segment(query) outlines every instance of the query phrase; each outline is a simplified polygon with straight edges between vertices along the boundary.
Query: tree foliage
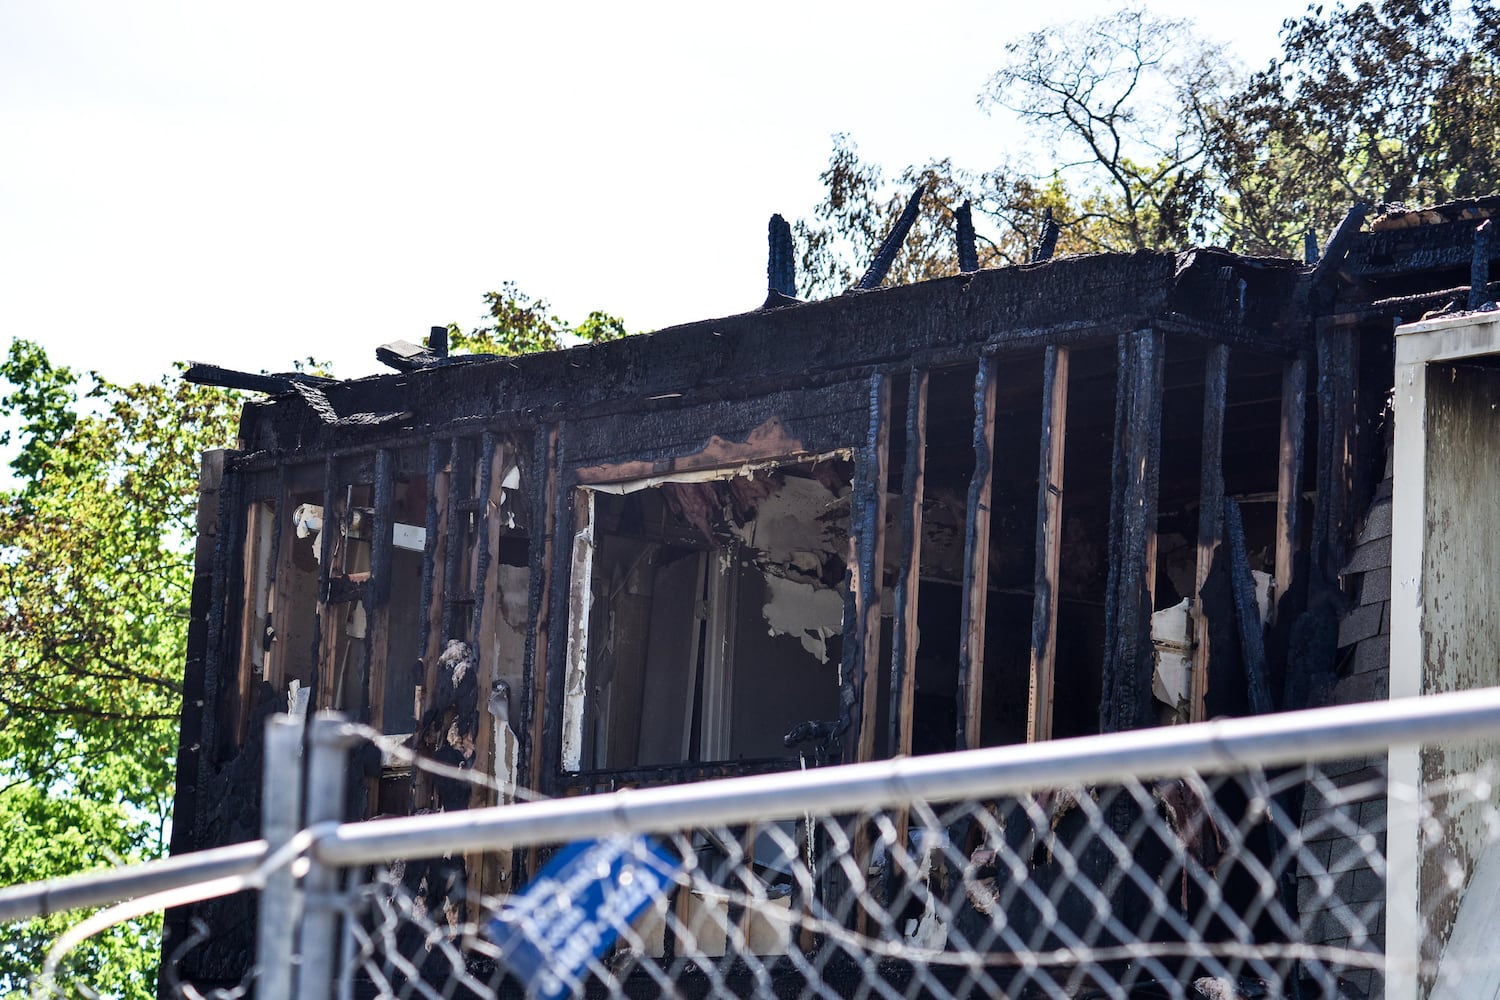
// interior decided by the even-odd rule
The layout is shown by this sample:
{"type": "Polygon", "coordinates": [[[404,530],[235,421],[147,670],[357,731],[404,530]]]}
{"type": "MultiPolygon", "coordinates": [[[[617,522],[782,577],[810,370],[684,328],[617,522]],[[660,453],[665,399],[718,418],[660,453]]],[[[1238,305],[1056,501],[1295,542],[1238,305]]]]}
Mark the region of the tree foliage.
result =
{"type": "Polygon", "coordinates": [[[946,158],[907,168],[888,184],[879,166],[861,160],[850,137],[837,135],[823,181],[825,197],[796,229],[804,242],[800,282],[804,295],[831,295],[850,287],[896,219],[914,184],[925,184],[921,215],[888,280],[902,282],[957,272],[952,211],[969,199],[981,227],[980,266],[1029,261],[1047,212],[1062,228],[1056,252],[1118,251],[1211,242],[1252,254],[1295,254],[1306,229],[1326,236],[1355,201],[1430,203],[1500,191],[1500,92],[1497,88],[1500,16],[1495,0],[1477,0],[1460,16],[1447,0],[1372,0],[1353,6],[1314,7],[1282,27],[1283,53],[1262,71],[1238,79],[1222,49],[1202,40],[1187,21],[1164,20],[1130,8],[1096,20],[1024,35],[1005,46],[1002,63],[977,99],[991,114],[1015,116],[1036,149],[979,173],[957,169],[946,158]]]}
{"type": "Polygon", "coordinates": [[[1216,111],[1209,133],[1214,167],[1220,178],[1224,232],[1248,252],[1290,253],[1305,229],[1327,234],[1355,201],[1428,204],[1500,191],[1500,94],[1496,54],[1500,49],[1500,9],[1490,0],[1478,0],[1461,16],[1447,0],[1382,0],[1353,6],[1313,7],[1301,18],[1284,24],[1282,55],[1254,75],[1216,111]]]}
{"type": "Polygon", "coordinates": [[[1185,243],[1206,236],[1206,213],[1212,209],[1212,193],[1206,170],[1207,123],[1210,110],[1226,86],[1224,51],[1197,38],[1188,21],[1157,19],[1140,10],[1125,9],[1101,19],[1025,35],[1006,46],[1006,59],[979,100],[988,110],[1007,109],[1042,143],[1055,175],[1071,175],[1085,193],[1060,222],[1081,232],[1098,249],[1124,249],[1185,243]]]}
{"type": "MultiPolygon", "coordinates": [[[[0,493],[0,602],[0,658],[0,879],[9,884],[159,855],[164,849],[170,809],[189,598],[199,453],[231,442],[237,403],[231,393],[170,378],[151,384],[119,385],[52,365],[41,346],[17,339],[0,365],[0,376],[12,387],[0,400],[11,426],[2,441],[14,449],[12,485],[0,493]]],[[[71,967],[87,981],[115,988],[122,997],[155,994],[156,926],[149,921],[121,927],[78,952],[71,967]]],[[[73,914],[0,930],[0,992],[34,970],[57,931],[78,918],[73,914]]]]}
{"type": "Polygon", "coordinates": [[[623,320],[600,311],[591,312],[583,322],[574,326],[552,314],[550,304],[544,299],[534,299],[519,288],[515,282],[505,281],[500,291],[487,292],[484,296],[488,314],[487,321],[465,333],[454,323],[449,325],[449,348],[456,353],[514,355],[562,349],[580,343],[612,340],[628,335],[623,320]]]}

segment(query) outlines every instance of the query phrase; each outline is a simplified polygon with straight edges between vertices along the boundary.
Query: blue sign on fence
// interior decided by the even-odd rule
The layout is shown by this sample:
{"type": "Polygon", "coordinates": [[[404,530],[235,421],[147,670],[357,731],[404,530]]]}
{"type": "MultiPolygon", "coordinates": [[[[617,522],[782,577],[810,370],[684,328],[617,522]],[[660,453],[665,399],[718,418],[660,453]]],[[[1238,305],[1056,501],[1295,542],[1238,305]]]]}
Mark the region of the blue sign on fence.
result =
{"type": "Polygon", "coordinates": [[[655,898],[664,894],[683,865],[679,856],[649,838],[620,835],[600,840],[575,843],[565,848],[548,863],[524,892],[505,903],[486,927],[487,935],[501,948],[501,960],[536,998],[559,1000],[581,991],[590,961],[602,955],[655,898]]]}

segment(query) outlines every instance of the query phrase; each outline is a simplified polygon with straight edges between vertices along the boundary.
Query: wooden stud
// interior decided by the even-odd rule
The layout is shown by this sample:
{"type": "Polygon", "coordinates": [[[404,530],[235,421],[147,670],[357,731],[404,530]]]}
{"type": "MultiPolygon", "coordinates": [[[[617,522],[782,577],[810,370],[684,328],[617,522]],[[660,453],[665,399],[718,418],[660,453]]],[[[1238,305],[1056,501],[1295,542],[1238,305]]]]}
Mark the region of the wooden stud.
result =
{"type": "Polygon", "coordinates": [[[318,540],[320,544],[318,601],[313,641],[312,670],[316,689],[309,702],[314,709],[332,708],[335,669],[340,641],[334,607],[328,600],[335,551],[335,542],[338,538],[341,520],[338,511],[336,468],[334,460],[329,458],[325,461],[322,527],[318,540]]]}
{"type": "Polygon", "coordinates": [[[958,750],[981,746],[981,714],[983,691],[984,649],[988,583],[989,551],[995,422],[997,360],[988,356],[980,359],[974,391],[975,415],[973,434],[975,469],[969,490],[965,535],[964,602],[961,615],[960,655],[958,681],[959,721],[955,745],[958,750]]]}
{"type": "Polygon", "coordinates": [[[271,541],[262,537],[272,530],[277,516],[276,508],[263,501],[251,500],[246,511],[245,539],[243,547],[241,612],[238,632],[239,646],[235,723],[236,745],[244,745],[258,687],[258,681],[267,677],[270,654],[264,648],[264,624],[275,585],[269,571],[274,559],[271,541]]]}
{"type": "MultiPolygon", "coordinates": [[[[361,696],[361,717],[366,724],[383,731],[389,657],[390,631],[389,624],[393,566],[395,455],[387,448],[376,452],[372,494],[373,516],[370,528],[370,578],[362,598],[366,621],[364,673],[361,696]]],[[[377,772],[367,780],[367,816],[378,813],[380,776],[377,772]]]]}
{"type": "Polygon", "coordinates": [[[1347,509],[1350,499],[1356,396],[1355,362],[1357,350],[1352,329],[1321,320],[1315,335],[1317,356],[1318,450],[1316,498],[1313,527],[1312,566],[1320,583],[1336,586],[1344,561],[1344,554],[1351,518],[1347,509]]]}
{"type": "Polygon", "coordinates": [[[1190,721],[1203,721],[1206,717],[1206,697],[1209,681],[1210,644],[1207,618],[1204,612],[1201,594],[1222,540],[1222,519],[1224,491],[1222,458],[1229,348],[1223,344],[1210,347],[1205,361],[1204,374],[1203,432],[1201,445],[1199,519],[1194,590],[1192,596],[1194,635],[1195,640],[1190,683],[1190,721]]]}
{"type": "Polygon", "coordinates": [[[927,404],[930,378],[927,370],[915,369],[911,372],[908,396],[905,457],[900,515],[902,548],[895,588],[895,615],[892,640],[889,748],[892,755],[907,756],[912,753],[912,734],[918,641],[917,624],[924,494],[927,404]]]}
{"type": "MultiPolygon", "coordinates": [[[[495,678],[497,657],[495,628],[500,621],[501,598],[498,572],[492,580],[489,568],[497,554],[504,532],[504,520],[500,514],[500,490],[511,449],[497,442],[492,434],[486,432],[482,447],[480,494],[482,506],[475,588],[476,594],[474,640],[478,660],[479,700],[482,706],[486,703],[495,678]]],[[[493,724],[482,712],[476,751],[476,767],[485,767],[491,775],[497,772],[493,742],[493,724]]],[[[495,804],[494,790],[476,788],[471,806],[495,804]]]]}
{"type": "MultiPolygon", "coordinates": [[[[918,619],[924,494],[927,408],[930,377],[925,369],[912,369],[908,389],[906,444],[900,516],[902,545],[894,598],[896,613],[893,623],[891,671],[890,722],[890,751],[893,756],[909,756],[912,751],[914,705],[918,643],[918,619]]],[[[895,810],[896,845],[906,845],[909,821],[908,810],[903,807],[895,810]]],[[[888,878],[886,903],[890,904],[896,890],[896,880],[888,878]]]]}
{"type": "MultiPolygon", "coordinates": [[[[415,666],[421,669],[421,688],[414,692],[414,712],[418,733],[423,727],[426,715],[432,706],[437,686],[438,660],[441,652],[443,619],[443,586],[437,581],[438,568],[447,565],[447,525],[449,518],[449,481],[451,477],[445,458],[447,443],[434,438],[429,444],[427,459],[427,502],[422,574],[422,602],[419,618],[415,666]]],[[[420,769],[414,769],[411,778],[413,803],[416,808],[428,808],[431,786],[430,777],[420,769]]]]}
{"type": "Polygon", "coordinates": [[[1106,602],[1106,648],[1100,716],[1100,731],[1109,732],[1138,728],[1150,724],[1151,680],[1154,659],[1150,636],[1155,567],[1153,560],[1160,464],[1161,401],[1163,384],[1164,338],[1157,330],[1145,329],[1121,336],[1114,463],[1115,475],[1111,509],[1110,570],[1111,591],[1106,602]]]}
{"type": "Polygon", "coordinates": [[[858,645],[859,662],[847,673],[858,677],[861,710],[857,725],[857,761],[874,759],[877,733],[877,710],[880,667],[881,599],[884,558],[884,536],[889,459],[890,405],[890,377],[876,374],[870,381],[869,428],[861,463],[863,467],[856,486],[856,505],[851,522],[851,543],[854,549],[855,641],[858,645]]]}
{"type": "Polygon", "coordinates": [[[1275,559],[1275,596],[1272,610],[1273,620],[1278,622],[1289,609],[1282,606],[1291,590],[1296,561],[1301,542],[1301,499],[1304,458],[1306,410],[1306,360],[1300,357],[1285,364],[1283,372],[1280,431],[1275,559]]]}
{"type": "MultiPolygon", "coordinates": [[[[549,682],[551,653],[552,613],[552,591],[556,574],[554,565],[557,551],[558,511],[564,504],[557,464],[560,447],[560,428],[551,427],[537,449],[543,459],[538,500],[543,512],[540,545],[533,544],[532,587],[532,626],[528,634],[525,668],[527,708],[525,722],[529,729],[525,770],[532,790],[541,790],[547,773],[545,763],[548,753],[547,734],[549,720],[557,722],[557,712],[548,712],[547,694],[552,686],[549,682]]],[[[560,752],[560,738],[556,749],[560,752]]]]}
{"type": "Polygon", "coordinates": [[[286,469],[283,465],[278,471],[277,491],[273,503],[274,522],[272,530],[266,620],[274,635],[265,656],[264,677],[278,697],[285,694],[284,662],[286,643],[281,637],[287,628],[283,619],[290,611],[289,601],[283,599],[280,588],[289,581],[292,570],[294,541],[286,538],[293,509],[290,499],[286,469]]]}
{"type": "Polygon", "coordinates": [[[1044,360],[1036,535],[1036,560],[1029,687],[1027,741],[1051,740],[1055,686],[1055,663],[1063,505],[1065,445],[1068,401],[1069,347],[1048,346],[1044,360]]]}
{"type": "MultiPolygon", "coordinates": [[[[500,532],[499,501],[491,495],[500,486],[506,449],[499,445],[493,433],[487,430],[482,436],[476,495],[479,502],[474,542],[472,645],[475,654],[478,718],[472,767],[476,772],[494,776],[497,770],[494,758],[494,722],[486,708],[495,673],[494,623],[498,617],[498,578],[491,582],[489,569],[499,544],[500,532]]],[[[491,895],[500,890],[497,866],[509,868],[509,852],[503,861],[492,852],[473,851],[465,855],[465,866],[469,876],[471,890],[491,895]]],[[[477,783],[471,790],[469,806],[475,808],[497,804],[495,789],[477,783]]]]}

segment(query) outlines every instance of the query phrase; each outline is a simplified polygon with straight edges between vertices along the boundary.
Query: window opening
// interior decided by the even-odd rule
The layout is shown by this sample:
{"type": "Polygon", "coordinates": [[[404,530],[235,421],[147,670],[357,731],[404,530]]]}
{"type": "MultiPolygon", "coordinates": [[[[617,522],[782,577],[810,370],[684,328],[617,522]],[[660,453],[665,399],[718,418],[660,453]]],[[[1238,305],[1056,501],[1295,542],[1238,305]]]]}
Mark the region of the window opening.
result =
{"type": "Polygon", "coordinates": [[[837,721],[853,462],[845,452],[811,460],[577,489],[565,710],[563,766],[571,771],[798,757],[784,740],[799,724],[837,721]]]}

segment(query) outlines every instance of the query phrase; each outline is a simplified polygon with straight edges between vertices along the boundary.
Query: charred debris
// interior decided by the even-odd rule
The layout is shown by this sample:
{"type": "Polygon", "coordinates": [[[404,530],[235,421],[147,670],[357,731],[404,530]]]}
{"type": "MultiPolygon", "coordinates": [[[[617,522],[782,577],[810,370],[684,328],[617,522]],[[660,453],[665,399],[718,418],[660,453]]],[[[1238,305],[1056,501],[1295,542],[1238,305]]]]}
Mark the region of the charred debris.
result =
{"type": "MultiPolygon", "coordinates": [[[[1339,676],[1336,643],[1346,553],[1385,468],[1393,326],[1436,310],[1471,307],[1496,298],[1489,223],[1500,197],[1376,217],[1358,206],[1312,262],[1248,258],[1215,248],[1077,256],[978,271],[966,211],[959,212],[961,275],[901,287],[879,287],[904,233],[893,233],[854,291],[827,301],[796,300],[787,225],[771,220],[767,303],[757,311],[525,358],[449,357],[440,327],[425,345],[396,342],[378,350],[394,373],[350,381],[193,368],[188,377],[267,394],[245,405],[238,449],[206,457],[172,851],[181,852],[255,837],[260,728],[267,713],[337,708],[424,754],[554,795],[1052,738],[1307,706],[1326,701],[1339,676]]],[[[495,795],[401,766],[392,754],[366,753],[350,789],[349,818],[492,804],[495,795]]],[[[535,857],[454,858],[455,876],[496,892],[525,882],[535,857]]],[[[247,951],[229,934],[196,954],[202,977],[234,979],[247,951]]],[[[233,926],[230,901],[213,922],[233,926]]]]}

